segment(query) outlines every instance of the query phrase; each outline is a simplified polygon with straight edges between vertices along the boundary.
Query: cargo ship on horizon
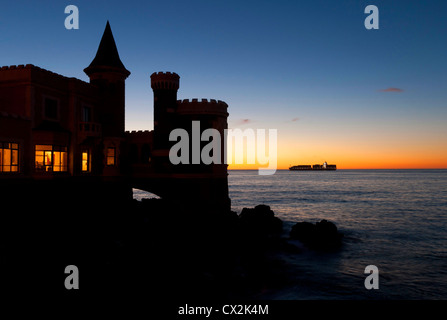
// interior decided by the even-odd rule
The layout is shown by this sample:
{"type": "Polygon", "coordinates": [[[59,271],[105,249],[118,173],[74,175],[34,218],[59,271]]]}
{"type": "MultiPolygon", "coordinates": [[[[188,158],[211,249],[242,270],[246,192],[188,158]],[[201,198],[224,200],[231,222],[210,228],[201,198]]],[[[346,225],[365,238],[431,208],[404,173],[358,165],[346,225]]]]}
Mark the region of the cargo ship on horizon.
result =
{"type": "Polygon", "coordinates": [[[321,165],[322,164],[306,165],[298,165],[289,167],[289,170],[296,170],[300,171],[313,170],[328,170],[332,171],[336,170],[336,165],[334,164],[327,164],[327,162],[325,162],[321,165]]]}

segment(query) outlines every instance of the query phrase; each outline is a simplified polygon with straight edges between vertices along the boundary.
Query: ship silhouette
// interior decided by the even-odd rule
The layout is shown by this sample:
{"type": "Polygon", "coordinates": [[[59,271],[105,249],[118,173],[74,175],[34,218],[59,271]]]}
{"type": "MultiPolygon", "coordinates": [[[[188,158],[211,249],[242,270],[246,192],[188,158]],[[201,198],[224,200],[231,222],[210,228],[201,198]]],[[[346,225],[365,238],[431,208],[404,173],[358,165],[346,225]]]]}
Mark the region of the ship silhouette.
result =
{"type": "Polygon", "coordinates": [[[337,169],[335,164],[327,164],[327,162],[325,162],[321,165],[322,164],[306,165],[298,165],[289,167],[289,170],[293,171],[296,170],[300,171],[313,170],[327,170],[332,171],[337,169]]]}

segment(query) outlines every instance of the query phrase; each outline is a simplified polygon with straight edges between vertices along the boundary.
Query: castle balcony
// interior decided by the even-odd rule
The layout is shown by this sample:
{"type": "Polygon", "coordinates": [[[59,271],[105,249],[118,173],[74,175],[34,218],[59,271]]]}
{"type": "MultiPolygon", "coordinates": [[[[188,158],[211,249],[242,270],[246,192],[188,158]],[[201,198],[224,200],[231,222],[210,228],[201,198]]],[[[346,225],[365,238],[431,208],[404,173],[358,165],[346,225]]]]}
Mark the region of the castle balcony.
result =
{"type": "Polygon", "coordinates": [[[78,133],[81,138],[92,137],[100,137],[102,132],[101,124],[94,122],[80,122],[78,128],[78,133]]]}

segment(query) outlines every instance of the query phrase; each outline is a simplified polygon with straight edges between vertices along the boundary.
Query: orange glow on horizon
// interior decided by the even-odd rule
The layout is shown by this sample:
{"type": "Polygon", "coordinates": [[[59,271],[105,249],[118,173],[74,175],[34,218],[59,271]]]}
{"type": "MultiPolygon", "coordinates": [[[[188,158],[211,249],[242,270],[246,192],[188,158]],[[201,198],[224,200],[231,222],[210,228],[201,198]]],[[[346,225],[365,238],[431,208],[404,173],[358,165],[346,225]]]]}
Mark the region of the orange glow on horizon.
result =
{"type": "MultiPolygon", "coordinates": [[[[441,150],[433,146],[427,145],[411,147],[403,146],[396,148],[385,146],[382,149],[376,146],[368,148],[367,146],[352,148],[348,146],[304,146],[299,148],[292,146],[288,146],[284,145],[278,146],[277,169],[280,170],[288,169],[292,165],[310,165],[327,163],[337,165],[337,169],[447,169],[447,148],[441,150]],[[295,151],[302,148],[303,152],[295,151]]],[[[228,170],[254,170],[267,167],[254,164],[237,164],[229,163],[228,170]]]]}
{"type": "MultiPolygon", "coordinates": [[[[276,148],[277,170],[283,170],[295,165],[310,165],[327,163],[336,165],[338,169],[447,169],[447,131],[441,122],[434,122],[427,126],[423,123],[416,122],[405,123],[405,121],[397,123],[392,121],[375,124],[369,121],[358,123],[349,121],[345,124],[322,123],[316,122],[312,124],[303,122],[299,125],[291,128],[285,126],[278,129],[276,148]]],[[[228,170],[254,170],[267,167],[267,165],[247,164],[236,164],[229,162],[228,170]]],[[[246,145],[243,153],[247,152],[246,145]]],[[[266,154],[267,158],[271,155],[266,154]]]]}
{"type": "MultiPolygon", "coordinates": [[[[383,165],[371,165],[345,166],[342,164],[332,163],[337,165],[337,170],[360,170],[365,169],[363,170],[384,169],[439,169],[443,169],[447,170],[447,165],[442,166],[432,165],[434,166],[427,165],[411,166],[407,166],[401,165],[403,166],[383,165]]],[[[257,170],[260,168],[265,168],[265,167],[254,165],[229,165],[227,170],[257,170]]],[[[277,170],[289,170],[289,165],[285,166],[278,166],[277,170]]]]}

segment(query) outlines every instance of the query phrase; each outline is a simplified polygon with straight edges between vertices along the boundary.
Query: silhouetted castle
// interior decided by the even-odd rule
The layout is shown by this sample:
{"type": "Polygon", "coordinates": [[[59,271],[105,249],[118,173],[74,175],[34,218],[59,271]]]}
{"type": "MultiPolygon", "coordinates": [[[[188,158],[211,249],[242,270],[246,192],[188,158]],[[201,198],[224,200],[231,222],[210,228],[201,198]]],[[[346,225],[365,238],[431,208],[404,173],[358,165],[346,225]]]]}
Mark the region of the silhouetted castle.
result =
{"type": "Polygon", "coordinates": [[[3,190],[23,190],[25,183],[31,185],[31,190],[40,189],[44,181],[46,185],[56,184],[64,187],[70,186],[70,193],[78,188],[95,193],[103,191],[106,196],[130,197],[132,187],[152,192],[164,198],[226,208],[230,207],[227,179],[227,165],[223,164],[172,165],[169,160],[169,149],[175,142],[169,141],[169,133],[176,128],[183,128],[191,133],[191,121],[200,120],[201,131],[211,127],[221,131],[223,149],[224,130],[227,126],[227,104],[221,101],[201,99],[177,100],[180,76],[175,73],[161,72],[151,74],[151,84],[154,94],[154,131],[125,132],[125,80],[130,74],[121,61],[108,21],[96,55],[84,72],[90,77],[90,83],[56,74],[33,65],[6,66],[0,69],[0,184],[3,190]]]}

